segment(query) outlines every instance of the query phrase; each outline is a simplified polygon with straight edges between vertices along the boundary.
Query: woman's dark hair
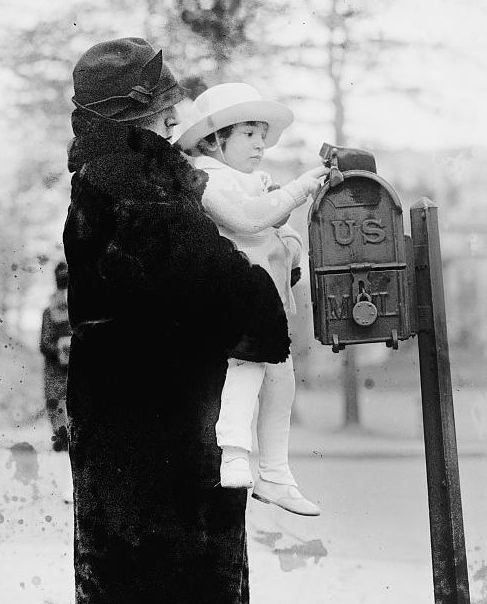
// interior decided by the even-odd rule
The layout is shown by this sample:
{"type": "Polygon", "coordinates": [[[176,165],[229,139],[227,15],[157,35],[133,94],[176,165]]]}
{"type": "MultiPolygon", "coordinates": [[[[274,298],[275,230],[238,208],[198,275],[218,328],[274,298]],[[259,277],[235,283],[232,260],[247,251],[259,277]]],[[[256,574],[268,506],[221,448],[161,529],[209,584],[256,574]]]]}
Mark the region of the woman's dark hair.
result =
{"type": "Polygon", "coordinates": [[[234,124],[218,130],[216,133],[212,133],[208,135],[198,142],[197,148],[201,153],[206,154],[208,150],[208,145],[213,145],[217,143],[216,135],[218,135],[218,139],[220,142],[223,151],[225,148],[226,142],[230,136],[236,124],[234,124]]]}

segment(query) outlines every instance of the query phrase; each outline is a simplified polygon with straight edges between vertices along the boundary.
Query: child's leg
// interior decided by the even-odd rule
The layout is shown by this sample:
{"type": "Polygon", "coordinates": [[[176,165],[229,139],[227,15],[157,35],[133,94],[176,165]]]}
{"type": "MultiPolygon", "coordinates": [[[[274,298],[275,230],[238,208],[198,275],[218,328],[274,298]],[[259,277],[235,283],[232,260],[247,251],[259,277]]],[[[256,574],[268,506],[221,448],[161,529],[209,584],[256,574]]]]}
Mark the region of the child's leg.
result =
{"type": "Polygon", "coordinates": [[[288,446],[291,409],[295,392],[295,383],[292,359],[289,357],[285,363],[277,365],[266,364],[266,374],[260,396],[260,403],[257,427],[259,446],[259,471],[260,477],[255,486],[252,497],[262,502],[274,504],[292,513],[308,516],[320,516],[320,510],[317,505],[306,499],[299,491],[288,465],[288,446]]]}
{"type": "Polygon", "coordinates": [[[229,359],[228,367],[224,386],[222,392],[220,414],[216,426],[217,443],[219,447],[239,447],[251,452],[252,444],[251,424],[259,393],[265,373],[265,363],[256,363],[234,359],[229,359]]]}
{"type": "Polygon", "coordinates": [[[225,383],[223,388],[220,415],[216,427],[217,443],[222,449],[222,459],[220,469],[220,483],[223,488],[252,488],[253,480],[249,465],[249,455],[252,445],[251,425],[257,399],[265,371],[265,365],[230,358],[225,383]]]}
{"type": "Polygon", "coordinates": [[[259,473],[261,478],[270,482],[289,485],[297,485],[288,466],[288,449],[291,409],[295,394],[295,382],[292,358],[289,356],[285,363],[277,364],[266,364],[266,372],[260,394],[260,400],[257,424],[257,432],[259,448],[259,473]]]}

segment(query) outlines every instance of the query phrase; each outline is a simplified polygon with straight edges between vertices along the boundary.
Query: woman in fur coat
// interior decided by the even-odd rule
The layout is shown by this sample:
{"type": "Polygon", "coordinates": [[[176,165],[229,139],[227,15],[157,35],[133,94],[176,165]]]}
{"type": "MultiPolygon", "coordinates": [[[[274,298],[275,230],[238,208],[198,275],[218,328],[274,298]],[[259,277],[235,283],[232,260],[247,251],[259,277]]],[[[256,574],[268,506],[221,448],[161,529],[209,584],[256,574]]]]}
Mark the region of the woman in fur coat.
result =
{"type": "Polygon", "coordinates": [[[220,454],[214,437],[228,357],[275,363],[283,362],[289,353],[286,318],[277,290],[265,270],[251,264],[218,230],[202,209],[201,200],[207,176],[190,165],[168,141],[177,119],[174,107],[183,93],[159,54],[143,39],[127,38],[95,45],[80,58],[73,72],[76,108],[72,120],[75,137],[69,152],[69,168],[73,173],[71,202],[64,230],[65,252],[69,268],[69,312],[73,335],[69,365],[67,406],[70,425],[70,452],[74,486],[76,603],[96,604],[160,603],[171,604],[240,604],[249,602],[245,522],[246,489],[227,490],[218,486],[220,454]]]}

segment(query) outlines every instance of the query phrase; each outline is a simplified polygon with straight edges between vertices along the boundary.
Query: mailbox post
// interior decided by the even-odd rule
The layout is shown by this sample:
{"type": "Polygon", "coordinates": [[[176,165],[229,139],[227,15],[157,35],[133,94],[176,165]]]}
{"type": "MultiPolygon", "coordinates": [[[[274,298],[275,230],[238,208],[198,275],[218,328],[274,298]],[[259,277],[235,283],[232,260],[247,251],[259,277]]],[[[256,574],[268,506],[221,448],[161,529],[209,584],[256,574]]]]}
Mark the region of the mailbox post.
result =
{"type": "Polygon", "coordinates": [[[435,598],[435,602],[445,604],[469,604],[469,590],[460,489],[451,380],[438,225],[437,208],[425,197],[410,209],[416,281],[418,317],[418,338],[425,449],[427,472],[429,507],[435,598]]]}
{"type": "Polygon", "coordinates": [[[309,213],[308,222],[310,246],[310,274],[315,336],[322,344],[331,345],[334,352],[338,352],[348,345],[370,342],[383,342],[396,350],[400,341],[418,334],[425,449],[427,474],[434,592],[436,604],[469,604],[469,589],[462,512],[444,298],[437,209],[428,199],[421,199],[411,210],[412,238],[404,235],[400,200],[390,185],[372,171],[351,169],[340,172],[336,149],[330,154],[332,171],[328,180],[317,194],[309,213]]]}

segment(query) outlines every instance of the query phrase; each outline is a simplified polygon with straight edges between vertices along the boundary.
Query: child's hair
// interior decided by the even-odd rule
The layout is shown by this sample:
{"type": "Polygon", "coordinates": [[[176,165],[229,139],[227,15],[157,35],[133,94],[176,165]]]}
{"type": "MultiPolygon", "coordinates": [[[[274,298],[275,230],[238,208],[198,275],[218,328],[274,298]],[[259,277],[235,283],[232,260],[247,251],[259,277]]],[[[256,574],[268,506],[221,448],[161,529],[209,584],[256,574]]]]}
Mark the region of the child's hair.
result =
{"type": "Polygon", "coordinates": [[[253,126],[256,126],[263,122],[255,121],[245,121],[233,124],[220,129],[215,132],[208,135],[202,139],[197,143],[196,148],[201,154],[207,155],[209,150],[209,145],[214,145],[219,142],[223,151],[225,151],[226,142],[229,138],[237,125],[242,124],[253,126]]]}

